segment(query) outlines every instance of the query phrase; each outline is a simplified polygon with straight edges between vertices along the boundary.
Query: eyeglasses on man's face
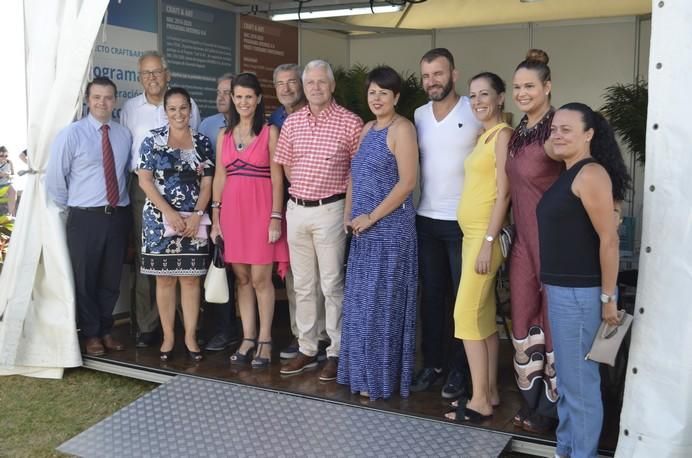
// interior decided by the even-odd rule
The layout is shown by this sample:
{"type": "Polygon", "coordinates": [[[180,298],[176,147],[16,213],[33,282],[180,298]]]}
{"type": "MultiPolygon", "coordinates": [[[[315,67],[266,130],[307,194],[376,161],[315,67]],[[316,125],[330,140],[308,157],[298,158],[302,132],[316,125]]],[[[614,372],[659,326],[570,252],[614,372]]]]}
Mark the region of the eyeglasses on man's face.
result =
{"type": "Polygon", "coordinates": [[[144,79],[148,79],[154,77],[158,78],[162,76],[165,73],[166,69],[160,68],[162,69],[158,69],[151,71],[141,71],[140,73],[140,77],[144,79]]]}
{"type": "Polygon", "coordinates": [[[299,85],[299,80],[295,79],[289,79],[291,80],[283,81],[277,81],[274,86],[278,89],[289,86],[294,87],[295,87],[299,85]]]}

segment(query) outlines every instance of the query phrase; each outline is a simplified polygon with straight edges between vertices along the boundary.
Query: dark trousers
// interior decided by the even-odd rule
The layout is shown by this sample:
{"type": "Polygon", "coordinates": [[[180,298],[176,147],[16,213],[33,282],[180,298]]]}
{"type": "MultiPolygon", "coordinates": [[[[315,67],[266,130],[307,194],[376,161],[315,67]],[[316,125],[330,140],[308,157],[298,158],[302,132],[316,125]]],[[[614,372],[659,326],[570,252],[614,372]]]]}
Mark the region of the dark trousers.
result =
{"type": "Polygon", "coordinates": [[[131,319],[134,318],[135,328],[138,332],[155,332],[159,327],[159,319],[156,301],[156,283],[155,276],[141,274],[141,267],[142,213],[146,198],[145,194],[140,188],[137,175],[133,173],[130,178],[129,191],[133,212],[133,222],[130,229],[133,233],[135,252],[134,273],[132,277],[133,282],[131,310],[131,319]]]}
{"type": "Polygon", "coordinates": [[[229,299],[227,303],[223,304],[205,302],[205,321],[207,332],[207,338],[210,338],[218,334],[222,334],[231,337],[237,335],[238,331],[238,321],[236,316],[235,299],[234,275],[230,266],[226,266],[226,272],[229,289],[229,299]]]}
{"type": "Polygon", "coordinates": [[[78,326],[82,337],[100,337],[110,333],[113,325],[112,314],[120,293],[121,276],[126,254],[128,238],[132,223],[132,215],[130,207],[120,208],[111,215],[71,208],[68,216],[66,229],[67,235],[67,243],[74,276],[78,326]]]}
{"type": "Polygon", "coordinates": [[[461,275],[461,252],[463,235],[456,221],[437,220],[417,215],[416,222],[418,241],[419,272],[421,279],[422,301],[420,313],[422,324],[422,347],[424,368],[449,368],[468,372],[468,365],[462,341],[454,338],[453,310],[461,275]]]}

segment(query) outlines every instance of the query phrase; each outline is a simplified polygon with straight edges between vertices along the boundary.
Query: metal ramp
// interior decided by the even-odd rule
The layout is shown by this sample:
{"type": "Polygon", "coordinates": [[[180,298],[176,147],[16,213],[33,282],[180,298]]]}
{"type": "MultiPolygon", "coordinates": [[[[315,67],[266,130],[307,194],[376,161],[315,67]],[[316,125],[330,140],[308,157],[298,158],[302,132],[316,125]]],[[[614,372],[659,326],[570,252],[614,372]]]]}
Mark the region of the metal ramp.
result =
{"type": "Polygon", "coordinates": [[[176,376],[156,389],[58,447],[59,452],[86,457],[255,457],[276,456],[299,457],[381,457],[426,456],[497,457],[507,446],[512,436],[434,420],[383,411],[224,382],[185,376],[176,376]]]}

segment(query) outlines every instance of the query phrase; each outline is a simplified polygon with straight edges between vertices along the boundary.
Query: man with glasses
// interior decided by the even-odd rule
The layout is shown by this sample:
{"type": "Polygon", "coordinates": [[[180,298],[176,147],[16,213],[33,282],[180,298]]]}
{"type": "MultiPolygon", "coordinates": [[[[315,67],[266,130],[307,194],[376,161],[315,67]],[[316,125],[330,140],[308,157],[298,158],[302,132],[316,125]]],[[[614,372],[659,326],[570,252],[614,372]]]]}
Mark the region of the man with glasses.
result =
{"type": "MultiPolygon", "coordinates": [[[[280,131],[284,122],[288,116],[304,107],[307,103],[301,80],[301,67],[295,64],[281,64],[274,69],[273,80],[277,98],[281,105],[270,116],[268,123],[277,126],[280,131]]],[[[286,291],[289,308],[290,325],[293,338],[290,344],[280,351],[280,359],[294,359],[298,354],[299,350],[298,339],[299,333],[296,321],[296,298],[294,286],[293,274],[290,269],[286,275],[286,291]]],[[[319,283],[319,275],[315,276],[314,292],[318,302],[317,330],[319,338],[317,359],[323,361],[326,357],[326,349],[329,344],[329,338],[325,330],[324,299],[319,283]]],[[[284,195],[288,202],[288,189],[290,184],[286,176],[284,195]]],[[[319,267],[315,266],[316,272],[319,267]]]]}
{"type": "MultiPolygon", "coordinates": [[[[140,274],[140,260],[142,225],[142,210],[146,196],[139,186],[136,172],[140,156],[140,146],[151,130],[167,125],[167,119],[163,105],[163,98],[171,78],[165,59],[158,51],[145,51],[138,60],[139,80],[144,90],[142,94],[126,101],[122,108],[120,122],[131,131],[133,141],[131,147],[131,168],[133,172],[130,182],[129,190],[132,204],[134,220],[135,267],[134,284],[135,299],[133,304],[137,330],[137,347],[141,348],[150,346],[156,343],[159,323],[155,294],[155,277],[140,274]]],[[[199,109],[192,99],[190,126],[196,130],[200,123],[199,109]]]]}

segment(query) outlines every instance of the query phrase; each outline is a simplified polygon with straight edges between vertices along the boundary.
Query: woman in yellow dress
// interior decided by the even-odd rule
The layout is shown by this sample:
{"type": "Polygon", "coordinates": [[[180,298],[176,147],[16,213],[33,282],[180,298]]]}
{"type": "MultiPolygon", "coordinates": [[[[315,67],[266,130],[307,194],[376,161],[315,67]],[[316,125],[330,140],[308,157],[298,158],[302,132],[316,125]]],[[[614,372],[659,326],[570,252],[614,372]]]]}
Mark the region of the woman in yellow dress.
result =
{"type": "Polygon", "coordinates": [[[505,171],[508,143],[512,133],[512,128],[501,120],[504,103],[505,83],[494,73],[485,72],[472,77],[469,92],[473,113],[483,125],[483,130],[474,149],[466,159],[464,165],[465,175],[463,191],[457,211],[457,218],[464,235],[462,247],[462,274],[454,311],[455,327],[455,337],[463,340],[472,378],[473,394],[470,400],[461,400],[456,403],[456,412],[449,412],[447,418],[477,423],[489,418],[500,401],[497,386],[497,371],[499,342],[496,325],[495,280],[497,272],[503,260],[497,236],[506,220],[509,203],[509,185],[505,171]]]}

